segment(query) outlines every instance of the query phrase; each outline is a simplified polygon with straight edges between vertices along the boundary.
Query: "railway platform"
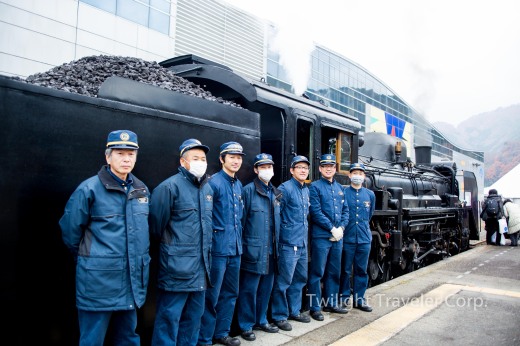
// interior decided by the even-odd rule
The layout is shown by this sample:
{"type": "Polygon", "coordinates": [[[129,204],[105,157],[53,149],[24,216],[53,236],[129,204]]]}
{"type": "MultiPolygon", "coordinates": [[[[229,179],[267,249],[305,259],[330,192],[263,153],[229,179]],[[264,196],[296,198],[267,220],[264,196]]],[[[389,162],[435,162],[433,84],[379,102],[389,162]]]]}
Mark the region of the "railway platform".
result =
{"type": "Polygon", "coordinates": [[[452,345],[520,345],[520,247],[511,247],[508,240],[506,246],[490,246],[481,241],[473,242],[470,250],[371,288],[367,290],[366,296],[374,311],[369,313],[350,308],[347,315],[324,313],[325,321],[319,322],[311,319],[310,323],[291,322],[293,330],[289,332],[281,331],[275,334],[270,334],[255,330],[257,339],[252,342],[241,339],[242,345],[250,346],[297,345],[330,345],[334,346],[371,345],[397,346],[408,345],[437,345],[445,343],[452,345]]]}

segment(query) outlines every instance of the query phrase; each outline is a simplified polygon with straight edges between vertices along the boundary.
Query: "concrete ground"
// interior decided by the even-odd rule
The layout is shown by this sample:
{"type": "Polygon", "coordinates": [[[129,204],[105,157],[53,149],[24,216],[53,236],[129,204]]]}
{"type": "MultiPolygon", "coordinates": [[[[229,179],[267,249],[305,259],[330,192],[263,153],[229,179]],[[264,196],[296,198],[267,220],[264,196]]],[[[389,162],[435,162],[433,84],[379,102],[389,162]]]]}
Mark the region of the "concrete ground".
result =
{"type": "Polygon", "coordinates": [[[482,344],[505,345],[520,345],[520,269],[520,248],[507,246],[495,246],[485,245],[485,240],[471,241],[472,248],[467,251],[377,286],[368,289],[366,297],[375,310],[369,314],[352,308],[347,315],[324,313],[325,321],[319,322],[311,319],[311,323],[300,323],[292,321],[293,330],[289,332],[281,331],[273,335],[256,330],[257,341],[251,342],[241,339],[242,345],[260,346],[289,345],[383,345],[387,346],[414,345],[437,345],[448,342],[452,345],[472,345],[482,344]]]}

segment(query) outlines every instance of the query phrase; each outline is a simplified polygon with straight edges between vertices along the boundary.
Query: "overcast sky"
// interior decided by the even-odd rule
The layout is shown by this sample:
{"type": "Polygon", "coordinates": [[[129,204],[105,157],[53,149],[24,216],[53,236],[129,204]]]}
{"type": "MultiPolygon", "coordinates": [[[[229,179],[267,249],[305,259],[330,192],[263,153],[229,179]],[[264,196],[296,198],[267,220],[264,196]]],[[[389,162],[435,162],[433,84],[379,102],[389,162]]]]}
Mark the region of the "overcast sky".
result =
{"type": "MultiPolygon", "coordinates": [[[[520,0],[295,0],[222,0],[250,13],[278,24],[284,34],[283,47],[292,52],[292,60],[307,56],[313,42],[337,52],[366,69],[432,122],[443,121],[455,125],[473,115],[520,103],[520,0]]],[[[303,59],[301,67],[306,65],[307,59],[303,59]]]]}

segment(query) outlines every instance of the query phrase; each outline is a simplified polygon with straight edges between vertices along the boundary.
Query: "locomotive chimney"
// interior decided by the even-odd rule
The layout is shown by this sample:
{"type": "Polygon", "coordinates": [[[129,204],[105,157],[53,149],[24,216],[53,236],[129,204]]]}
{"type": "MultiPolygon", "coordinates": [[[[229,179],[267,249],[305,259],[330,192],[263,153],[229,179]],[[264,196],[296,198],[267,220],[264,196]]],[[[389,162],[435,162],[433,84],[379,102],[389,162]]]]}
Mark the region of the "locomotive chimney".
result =
{"type": "Polygon", "coordinates": [[[399,141],[397,141],[395,145],[395,150],[396,162],[399,162],[401,155],[402,150],[401,146],[401,142],[399,141]]]}
{"type": "Polygon", "coordinates": [[[431,163],[431,155],[432,147],[430,146],[416,146],[415,148],[416,160],[416,164],[430,165],[431,163]]]}

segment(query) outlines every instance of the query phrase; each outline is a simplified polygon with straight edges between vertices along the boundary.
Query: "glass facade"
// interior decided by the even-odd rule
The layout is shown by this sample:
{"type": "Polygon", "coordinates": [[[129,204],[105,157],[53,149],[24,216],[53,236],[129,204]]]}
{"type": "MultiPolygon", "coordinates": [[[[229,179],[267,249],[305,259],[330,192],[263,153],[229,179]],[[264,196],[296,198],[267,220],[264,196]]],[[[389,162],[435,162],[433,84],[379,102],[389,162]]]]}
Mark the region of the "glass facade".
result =
{"type": "Polygon", "coordinates": [[[169,34],[170,14],[171,0],[79,0],[95,7],[149,28],[164,34],[169,34]]]}
{"type": "MultiPolygon", "coordinates": [[[[453,160],[453,152],[457,152],[479,161],[484,162],[483,152],[462,149],[450,142],[416,111],[408,105],[394,92],[366,70],[355,63],[324,48],[317,46],[312,53],[311,72],[307,87],[306,94],[309,98],[346,113],[357,117],[362,125],[362,131],[366,131],[368,104],[384,112],[386,119],[388,134],[391,128],[402,133],[406,124],[413,125],[414,130],[412,135],[415,144],[432,145],[432,154],[441,159],[453,160]]],[[[267,61],[267,82],[271,85],[284,89],[290,92],[294,92],[283,66],[279,63],[280,59],[277,53],[270,50],[268,44],[267,61]]]]}
{"type": "MultiPolygon", "coordinates": [[[[478,161],[484,162],[483,152],[465,150],[452,143],[439,132],[420,114],[407,104],[392,90],[362,67],[350,60],[317,45],[311,55],[311,70],[305,94],[309,98],[358,118],[362,126],[362,131],[373,130],[365,128],[371,120],[370,110],[375,109],[384,115],[387,127],[386,132],[402,137],[405,127],[413,127],[410,133],[414,145],[431,145],[433,155],[440,159],[454,161],[454,151],[478,161]]],[[[169,34],[171,0],[80,0],[80,1],[165,34],[169,34]]],[[[266,81],[271,85],[290,92],[294,92],[287,72],[280,62],[280,57],[270,46],[268,38],[265,63],[266,81]]],[[[222,16],[208,23],[213,32],[226,17],[228,9],[225,5],[212,1],[205,1],[203,7],[211,11],[221,10],[222,16]]],[[[262,33],[261,25],[256,23],[253,29],[241,27],[235,32],[223,33],[221,37],[235,37],[244,30],[246,38],[253,33],[262,33]]],[[[191,1],[179,1],[180,16],[192,20],[193,14],[201,11],[193,11],[191,1]],[[191,11],[189,16],[182,12],[183,7],[191,11]]],[[[177,39],[180,52],[184,36],[189,37],[189,42],[194,44],[195,38],[184,33],[180,26],[177,39]]],[[[240,23],[244,21],[256,22],[251,18],[238,18],[239,11],[234,11],[232,23],[240,23]]],[[[184,54],[193,53],[195,48],[208,46],[202,43],[191,45],[184,54]]],[[[231,66],[244,58],[238,58],[220,62],[231,66]]],[[[193,26],[187,25],[187,32],[193,32],[193,26]]],[[[263,54],[255,50],[253,56],[259,57],[263,54]]],[[[249,75],[243,68],[237,68],[242,73],[249,75]]],[[[226,55],[231,55],[230,48],[226,48],[226,55]]],[[[199,52],[200,55],[208,56],[209,52],[199,52]]],[[[219,62],[219,57],[209,56],[219,62]]],[[[211,35],[206,33],[200,37],[211,35]]],[[[184,23],[180,17],[179,22],[184,23]]]]}

